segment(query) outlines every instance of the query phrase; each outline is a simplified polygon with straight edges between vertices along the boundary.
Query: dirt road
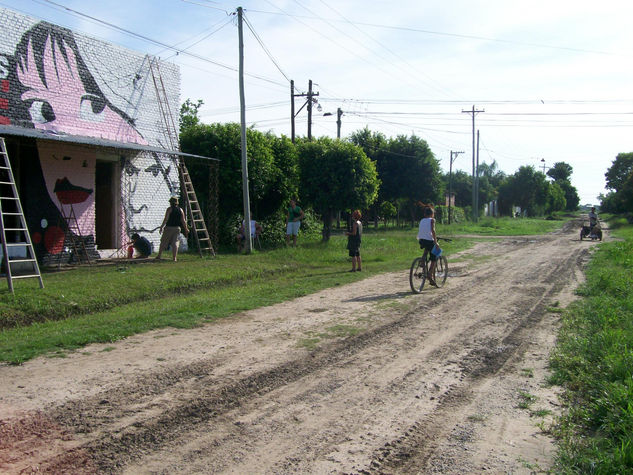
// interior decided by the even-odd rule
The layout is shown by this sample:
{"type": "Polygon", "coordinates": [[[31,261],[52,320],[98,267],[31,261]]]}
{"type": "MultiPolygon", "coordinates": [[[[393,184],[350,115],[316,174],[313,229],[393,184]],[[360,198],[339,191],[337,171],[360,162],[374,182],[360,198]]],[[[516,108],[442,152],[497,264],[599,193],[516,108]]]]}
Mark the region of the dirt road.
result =
{"type": "Polygon", "coordinates": [[[547,357],[554,343],[559,314],[551,310],[566,305],[573,297],[593,243],[578,240],[578,225],[573,223],[560,232],[538,237],[504,238],[449,257],[450,272],[446,287],[411,294],[406,271],[373,277],[274,306],[251,311],[194,330],[159,330],[110,345],[93,345],[62,359],[39,358],[18,367],[0,365],[0,473],[7,473],[271,473],[453,473],[537,473],[550,465],[554,447],[545,432],[558,408],[556,389],[545,385],[547,357]]]}

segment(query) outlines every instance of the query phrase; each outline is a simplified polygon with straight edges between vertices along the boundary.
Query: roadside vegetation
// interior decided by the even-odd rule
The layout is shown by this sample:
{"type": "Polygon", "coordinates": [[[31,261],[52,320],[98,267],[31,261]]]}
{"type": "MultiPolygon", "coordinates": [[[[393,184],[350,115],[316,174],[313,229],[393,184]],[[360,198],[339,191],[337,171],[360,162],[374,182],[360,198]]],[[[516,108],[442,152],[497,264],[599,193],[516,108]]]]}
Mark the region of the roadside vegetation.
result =
{"type": "Polygon", "coordinates": [[[558,465],[559,473],[587,473],[604,474],[633,472],[633,227],[623,219],[615,219],[610,222],[611,236],[620,239],[603,243],[598,248],[587,270],[587,281],[579,290],[582,299],[571,305],[562,315],[562,326],[556,350],[552,358],[553,382],[565,388],[564,399],[568,408],[558,427],[559,447],[558,465]]]}
{"type": "MultiPolygon", "coordinates": [[[[86,267],[44,274],[45,289],[39,289],[34,279],[18,281],[14,295],[5,290],[0,293],[0,360],[16,364],[45,353],[63,357],[66,353],[91,343],[116,341],[131,335],[165,327],[189,328],[246,310],[272,304],[334,286],[348,283],[378,273],[407,269],[412,259],[420,252],[415,238],[416,228],[376,230],[367,225],[363,239],[363,273],[349,273],[345,236],[334,234],[329,241],[323,242],[317,237],[310,239],[301,236],[297,248],[280,248],[246,255],[220,254],[215,258],[200,258],[193,254],[183,254],[177,264],[169,261],[86,267]]],[[[521,234],[534,234],[562,225],[562,221],[521,220],[507,220],[494,234],[511,233],[515,226],[521,227],[521,234]]],[[[476,238],[458,238],[441,244],[448,255],[469,248],[476,238]]],[[[438,225],[438,235],[455,237],[454,228],[438,225]]],[[[473,227],[466,227],[466,233],[473,234],[473,227]]]]}

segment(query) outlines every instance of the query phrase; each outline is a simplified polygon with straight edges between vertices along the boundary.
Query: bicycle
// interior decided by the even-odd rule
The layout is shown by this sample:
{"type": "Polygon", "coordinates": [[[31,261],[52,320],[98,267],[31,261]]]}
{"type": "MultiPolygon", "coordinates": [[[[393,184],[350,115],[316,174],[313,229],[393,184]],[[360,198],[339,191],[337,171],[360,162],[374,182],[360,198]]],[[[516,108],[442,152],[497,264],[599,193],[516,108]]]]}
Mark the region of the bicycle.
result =
{"type": "MultiPolygon", "coordinates": [[[[427,257],[428,251],[425,249],[422,257],[416,257],[413,261],[411,265],[409,277],[410,285],[413,292],[420,293],[423,289],[429,274],[429,264],[430,260],[427,257]]],[[[445,283],[448,275],[448,263],[446,258],[443,254],[437,258],[436,263],[434,279],[438,287],[442,287],[445,283]]],[[[438,240],[451,241],[451,239],[445,238],[438,238],[438,240]]]]}

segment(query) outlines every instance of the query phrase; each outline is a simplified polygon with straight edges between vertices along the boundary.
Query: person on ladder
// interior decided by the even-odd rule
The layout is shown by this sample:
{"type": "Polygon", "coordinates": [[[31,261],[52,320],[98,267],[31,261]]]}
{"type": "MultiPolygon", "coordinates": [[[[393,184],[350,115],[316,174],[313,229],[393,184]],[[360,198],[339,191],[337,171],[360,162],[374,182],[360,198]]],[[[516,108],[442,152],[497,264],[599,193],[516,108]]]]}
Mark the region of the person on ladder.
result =
{"type": "Polygon", "coordinates": [[[177,257],[179,241],[179,236],[181,232],[187,237],[189,230],[185,218],[184,211],[178,205],[178,198],[172,196],[169,201],[170,205],[166,210],[164,219],[160,227],[161,240],[158,254],[155,259],[161,259],[162,253],[170,244],[174,262],[177,261],[177,257]]]}

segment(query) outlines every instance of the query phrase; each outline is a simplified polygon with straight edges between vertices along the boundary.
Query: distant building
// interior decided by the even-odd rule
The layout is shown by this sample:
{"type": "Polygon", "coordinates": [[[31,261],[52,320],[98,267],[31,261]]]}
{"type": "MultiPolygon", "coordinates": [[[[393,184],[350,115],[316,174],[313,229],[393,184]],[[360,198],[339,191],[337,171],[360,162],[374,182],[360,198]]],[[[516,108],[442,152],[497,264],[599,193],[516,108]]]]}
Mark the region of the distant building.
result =
{"type": "Polygon", "coordinates": [[[28,224],[38,257],[44,264],[70,259],[69,240],[62,224],[62,209],[67,215],[72,205],[85,243],[96,256],[95,249],[117,249],[126,243],[130,234],[136,232],[158,245],[159,229],[170,196],[179,194],[178,155],[168,152],[177,152],[177,131],[165,126],[164,111],[169,110],[176,125],[180,101],[180,74],[178,66],[79,33],[5,9],[0,9],[0,133],[5,139],[28,224]],[[156,88],[149,65],[158,66],[163,86],[156,88]]]}

